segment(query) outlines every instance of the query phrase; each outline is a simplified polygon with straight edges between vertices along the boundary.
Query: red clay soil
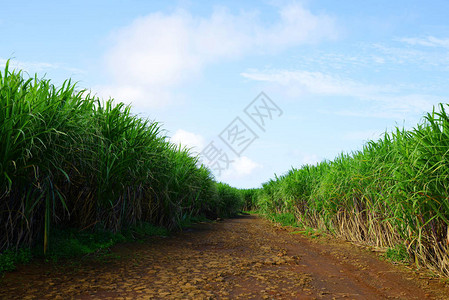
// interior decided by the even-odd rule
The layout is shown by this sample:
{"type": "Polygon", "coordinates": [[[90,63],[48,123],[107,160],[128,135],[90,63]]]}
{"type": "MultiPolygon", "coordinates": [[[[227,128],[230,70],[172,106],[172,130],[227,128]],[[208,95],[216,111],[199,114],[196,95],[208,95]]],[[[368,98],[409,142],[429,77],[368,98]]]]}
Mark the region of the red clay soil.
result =
{"type": "Polygon", "coordinates": [[[79,263],[51,264],[35,263],[20,267],[17,271],[6,274],[0,281],[0,299],[341,299],[449,299],[449,285],[438,279],[432,278],[402,266],[394,265],[379,258],[378,254],[342,241],[324,237],[312,238],[293,233],[291,229],[276,227],[267,221],[255,216],[246,216],[220,222],[197,224],[192,229],[167,238],[152,238],[143,243],[132,243],[115,246],[111,252],[116,257],[105,261],[85,260],[79,263]]]}

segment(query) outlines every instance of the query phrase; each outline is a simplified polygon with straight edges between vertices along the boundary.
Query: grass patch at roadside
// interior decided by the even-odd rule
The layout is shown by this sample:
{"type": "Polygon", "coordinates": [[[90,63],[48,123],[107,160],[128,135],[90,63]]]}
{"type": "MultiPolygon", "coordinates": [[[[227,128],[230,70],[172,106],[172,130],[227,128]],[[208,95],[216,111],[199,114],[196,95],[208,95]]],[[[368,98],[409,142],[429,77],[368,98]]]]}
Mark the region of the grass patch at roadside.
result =
{"type": "Polygon", "coordinates": [[[168,236],[169,232],[166,228],[155,226],[149,223],[143,222],[137,225],[131,226],[121,232],[117,233],[98,229],[93,231],[84,231],[72,228],[53,228],[51,235],[51,243],[48,251],[45,256],[40,242],[34,248],[21,248],[16,251],[9,249],[0,254],[0,274],[15,270],[17,265],[29,263],[33,258],[44,258],[46,261],[57,262],[63,259],[75,259],[87,256],[93,256],[101,260],[112,258],[114,255],[109,252],[110,247],[118,243],[127,242],[143,242],[147,237],[154,236],[168,236]]]}
{"type": "Polygon", "coordinates": [[[261,213],[260,211],[256,210],[252,210],[248,211],[244,210],[243,212],[242,210],[242,213],[252,215],[257,215],[261,213]]]}
{"type": "Polygon", "coordinates": [[[298,221],[293,213],[277,213],[273,214],[268,214],[264,216],[271,221],[279,224],[283,226],[299,227],[298,221]]]}
{"type": "Polygon", "coordinates": [[[388,248],[385,254],[384,254],[387,259],[393,262],[397,262],[404,263],[410,262],[410,257],[404,244],[399,244],[392,248],[388,248]]]}
{"type": "Polygon", "coordinates": [[[16,251],[9,249],[4,252],[0,254],[0,275],[6,272],[14,270],[18,264],[23,264],[27,263],[31,260],[32,256],[31,251],[29,248],[21,248],[16,251]]]}
{"type": "Polygon", "coordinates": [[[188,217],[184,217],[180,223],[179,225],[181,229],[188,227],[196,223],[205,222],[209,222],[213,221],[209,219],[204,216],[192,216],[188,217]]]}
{"type": "MultiPolygon", "coordinates": [[[[141,223],[127,228],[118,233],[114,233],[109,231],[99,229],[92,231],[84,231],[70,228],[68,229],[57,229],[53,230],[52,239],[52,243],[50,247],[49,252],[45,257],[54,261],[63,258],[73,258],[93,254],[97,254],[101,255],[107,252],[106,250],[118,243],[124,242],[143,241],[146,237],[155,236],[167,236],[169,233],[166,228],[155,226],[146,222],[141,223]]],[[[36,247],[36,257],[44,257],[42,247],[36,247]]]]}

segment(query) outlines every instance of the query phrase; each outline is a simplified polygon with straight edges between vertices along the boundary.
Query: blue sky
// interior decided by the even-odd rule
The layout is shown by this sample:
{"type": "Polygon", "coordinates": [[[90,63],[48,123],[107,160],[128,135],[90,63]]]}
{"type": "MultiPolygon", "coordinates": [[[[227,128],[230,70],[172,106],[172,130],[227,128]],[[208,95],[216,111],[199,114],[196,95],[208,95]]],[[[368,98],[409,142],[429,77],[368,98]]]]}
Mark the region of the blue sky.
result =
{"type": "Polygon", "coordinates": [[[0,67],[11,57],[13,66],[49,79],[59,86],[67,77],[77,81],[79,88],[86,88],[101,97],[132,104],[135,114],[161,122],[173,141],[191,147],[193,151],[204,153],[210,143],[232,162],[228,167],[214,173],[217,179],[238,187],[256,187],[276,174],[283,174],[291,168],[333,158],[340,153],[359,150],[365,141],[378,138],[380,134],[397,126],[414,127],[437,102],[449,103],[449,22],[447,18],[449,2],[445,1],[149,1],[30,1],[0,1],[0,67]],[[229,138],[229,125],[237,116],[258,137],[237,156],[218,136],[222,133],[229,138]],[[282,110],[265,119],[265,132],[243,111],[262,91],[282,110]]]}

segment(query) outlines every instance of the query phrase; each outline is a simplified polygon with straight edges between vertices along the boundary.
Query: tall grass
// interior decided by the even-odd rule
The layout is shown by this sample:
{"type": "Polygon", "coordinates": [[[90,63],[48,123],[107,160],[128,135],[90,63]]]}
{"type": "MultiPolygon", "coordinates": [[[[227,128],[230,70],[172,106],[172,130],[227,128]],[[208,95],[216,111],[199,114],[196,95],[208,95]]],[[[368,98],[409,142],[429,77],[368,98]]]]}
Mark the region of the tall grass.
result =
{"type": "Polygon", "coordinates": [[[217,185],[217,189],[218,199],[220,199],[220,203],[218,205],[218,214],[225,217],[229,217],[238,213],[242,208],[244,204],[244,200],[243,195],[241,191],[228,185],[228,184],[219,182],[217,185]]]}
{"type": "Polygon", "coordinates": [[[188,150],[171,144],[158,123],[140,118],[132,114],[130,107],[112,100],[102,101],[85,91],[76,92],[76,85],[67,80],[59,89],[48,80],[35,78],[26,79],[21,71],[9,71],[9,61],[4,71],[0,73],[0,251],[31,245],[41,237],[44,241],[44,253],[51,246],[50,231],[54,225],[71,227],[85,230],[100,228],[115,232],[143,221],[171,228],[179,226],[180,222],[187,217],[202,215],[213,217],[230,214],[238,210],[240,198],[232,200],[220,194],[221,185],[217,184],[209,170],[198,166],[197,158],[191,155],[188,150]]]}
{"type": "Polygon", "coordinates": [[[255,210],[257,206],[257,202],[259,189],[255,188],[251,188],[253,189],[240,189],[240,191],[243,203],[243,210],[248,211],[255,210]]]}
{"type": "Polygon", "coordinates": [[[273,213],[294,212],[300,224],[329,231],[346,239],[378,247],[395,248],[399,245],[405,246],[410,256],[418,265],[427,267],[438,273],[449,275],[449,124],[449,117],[446,111],[447,105],[440,104],[437,110],[427,114],[421,123],[411,130],[396,129],[393,133],[387,133],[379,140],[366,143],[362,150],[347,154],[341,154],[332,161],[324,161],[315,166],[304,166],[298,169],[293,169],[284,175],[264,183],[257,199],[258,207],[266,212],[273,213]]]}

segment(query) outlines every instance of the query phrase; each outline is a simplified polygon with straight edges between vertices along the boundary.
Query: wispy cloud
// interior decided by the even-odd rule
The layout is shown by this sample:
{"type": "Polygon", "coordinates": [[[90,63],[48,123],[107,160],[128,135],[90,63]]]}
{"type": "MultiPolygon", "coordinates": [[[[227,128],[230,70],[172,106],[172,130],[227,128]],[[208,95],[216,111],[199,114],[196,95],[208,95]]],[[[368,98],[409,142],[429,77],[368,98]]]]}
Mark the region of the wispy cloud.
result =
{"type": "Polygon", "coordinates": [[[412,45],[416,45],[430,47],[438,47],[449,48],[449,38],[437,38],[433,36],[428,36],[426,37],[421,37],[423,38],[415,37],[399,38],[398,41],[406,43],[412,45]]]}
{"type": "Polygon", "coordinates": [[[373,130],[354,130],[356,131],[347,132],[343,134],[343,139],[346,140],[352,141],[353,140],[365,142],[364,141],[372,140],[376,140],[379,139],[384,132],[385,131],[373,130]]]}
{"type": "Polygon", "coordinates": [[[275,70],[261,71],[253,70],[253,71],[240,73],[244,77],[253,80],[271,82],[286,86],[293,86],[297,89],[301,89],[303,93],[319,94],[324,95],[334,95],[351,96],[364,98],[383,92],[391,92],[396,89],[392,86],[383,86],[364,84],[351,79],[336,75],[319,72],[313,72],[301,70],[289,71],[291,70],[275,70]]]}
{"type": "Polygon", "coordinates": [[[294,164],[295,166],[308,165],[315,165],[320,162],[323,161],[323,158],[317,154],[313,153],[307,153],[303,151],[296,149],[295,149],[288,152],[287,155],[293,158],[294,164]]]}
{"type": "MultiPolygon", "coordinates": [[[[61,64],[55,63],[41,62],[37,62],[19,61],[15,59],[10,59],[10,69],[17,69],[32,73],[40,72],[39,73],[51,70],[55,70],[60,69],[74,73],[80,74],[85,73],[83,70],[76,68],[72,68],[61,64]]],[[[0,66],[4,67],[9,59],[0,58],[0,66]]]]}
{"type": "Polygon", "coordinates": [[[292,4],[278,8],[277,20],[273,23],[266,23],[257,11],[234,14],[223,8],[217,8],[209,17],[199,17],[183,10],[178,10],[170,14],[154,13],[137,19],[130,25],[117,31],[112,34],[112,45],[105,55],[106,68],[112,76],[111,84],[105,87],[99,87],[101,93],[117,98],[116,94],[121,96],[123,88],[136,90],[129,99],[119,99],[123,101],[133,100],[134,104],[147,106],[160,105],[167,101],[166,97],[158,98],[159,94],[200,75],[205,66],[226,60],[238,59],[251,54],[260,54],[281,51],[286,48],[306,43],[312,43],[325,39],[336,38],[335,22],[331,17],[324,15],[315,15],[299,4],[292,4]]]}
{"type": "Polygon", "coordinates": [[[323,48],[311,51],[302,51],[299,49],[294,61],[297,68],[312,71],[331,72],[336,71],[340,74],[344,75],[365,74],[393,72],[409,73],[411,68],[421,72],[427,72],[431,70],[436,72],[449,71],[449,54],[448,47],[443,47],[449,39],[439,39],[438,42],[430,43],[426,40],[421,41],[433,46],[422,47],[418,45],[418,39],[407,40],[405,37],[404,39],[393,39],[389,41],[383,41],[356,43],[347,46],[344,51],[324,49],[323,48]],[[436,45],[442,45],[438,48],[436,45]]]}
{"type": "MultiPolygon", "coordinates": [[[[10,67],[11,69],[32,70],[41,71],[51,69],[57,69],[59,66],[56,64],[49,63],[43,62],[26,62],[14,60],[10,60],[10,67]]],[[[0,65],[5,66],[8,60],[6,59],[0,58],[0,65]]]]}
{"type": "Polygon", "coordinates": [[[353,109],[347,110],[333,111],[332,113],[349,116],[402,119],[408,114],[419,114],[432,108],[432,105],[442,100],[437,96],[414,93],[399,86],[367,84],[353,79],[329,73],[313,72],[298,70],[293,71],[287,70],[274,70],[260,71],[254,70],[249,72],[245,72],[241,74],[244,77],[253,80],[267,82],[276,85],[282,86],[282,89],[291,95],[298,97],[308,94],[328,97],[332,101],[332,97],[343,96],[353,99],[365,101],[369,108],[361,110],[353,109]],[[289,90],[294,90],[290,94],[289,90]]]}
{"type": "Polygon", "coordinates": [[[301,159],[301,164],[304,165],[315,165],[318,163],[322,161],[322,159],[316,154],[305,154],[301,159]]]}

